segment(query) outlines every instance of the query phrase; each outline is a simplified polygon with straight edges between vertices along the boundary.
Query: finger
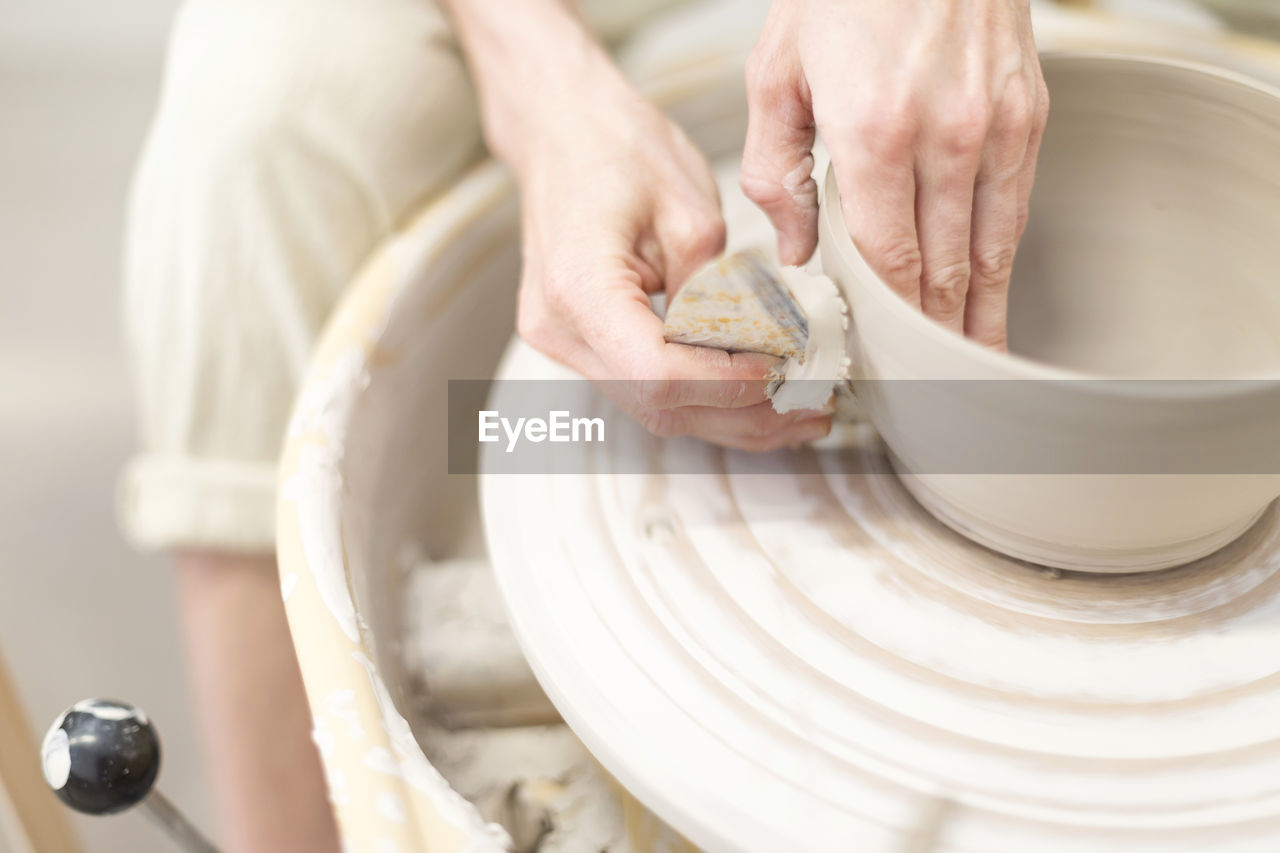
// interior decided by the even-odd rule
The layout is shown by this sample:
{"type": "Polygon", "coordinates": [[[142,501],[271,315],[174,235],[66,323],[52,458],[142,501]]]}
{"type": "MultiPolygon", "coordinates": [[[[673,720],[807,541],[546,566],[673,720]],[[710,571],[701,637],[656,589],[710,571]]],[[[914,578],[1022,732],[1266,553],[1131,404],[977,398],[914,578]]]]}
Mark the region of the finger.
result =
{"type": "Polygon", "coordinates": [[[672,408],[693,405],[735,409],[765,402],[768,375],[779,360],[770,356],[751,353],[729,353],[722,350],[665,342],[661,320],[655,315],[637,285],[615,278],[612,283],[602,282],[594,293],[572,300],[571,310],[580,335],[599,360],[587,377],[621,384],[620,396],[630,398],[628,410],[672,408]]]}
{"type": "Polygon", "coordinates": [[[751,407],[732,409],[698,406],[688,406],[669,409],[639,409],[635,417],[648,431],[661,437],[692,436],[712,441],[725,446],[744,447],[765,447],[784,446],[796,427],[814,421],[830,421],[830,413],[822,410],[797,411],[780,414],[773,410],[771,403],[765,402],[751,407]]]}
{"type": "MultiPolygon", "coordinates": [[[[648,294],[662,293],[666,290],[665,267],[660,239],[654,233],[644,232],[636,239],[633,249],[632,260],[640,279],[641,289],[648,294]]],[[[584,252],[592,251],[596,247],[585,247],[584,252]]]]}
{"type": "Polygon", "coordinates": [[[823,131],[832,158],[842,210],[850,237],[872,270],[894,291],[915,307],[920,307],[921,257],[916,228],[915,202],[916,188],[910,135],[890,127],[865,132],[823,131]]]}
{"type": "Polygon", "coordinates": [[[726,238],[726,226],[718,204],[718,197],[713,197],[696,204],[685,201],[659,213],[654,224],[657,246],[662,258],[662,267],[665,289],[669,296],[674,295],[693,273],[724,252],[726,238]]]}
{"type": "Polygon", "coordinates": [[[783,264],[803,264],[813,253],[817,244],[818,187],[812,175],[815,132],[808,92],[799,65],[785,61],[761,44],[753,52],[747,67],[748,125],[739,182],[744,194],[765,213],[778,233],[778,254],[783,264]]]}
{"type": "Polygon", "coordinates": [[[744,451],[764,452],[814,441],[831,432],[831,415],[821,411],[804,412],[804,416],[797,416],[797,411],[779,416],[768,403],[760,403],[761,418],[754,418],[754,409],[706,409],[692,406],[666,410],[648,409],[635,412],[635,418],[645,429],[661,438],[691,437],[744,451]],[[764,426],[755,422],[764,420],[764,426]]]}
{"type": "Polygon", "coordinates": [[[829,415],[800,422],[774,435],[756,439],[748,438],[740,440],[731,439],[723,442],[715,442],[731,448],[756,453],[769,452],[784,448],[795,448],[807,443],[816,441],[829,435],[832,428],[832,420],[829,415]]]}
{"type": "Polygon", "coordinates": [[[966,308],[965,329],[967,335],[981,344],[1000,350],[1007,349],[1008,299],[1017,246],[1026,225],[1037,154],[1047,115],[1047,92],[1036,68],[1025,81],[1006,90],[1003,103],[993,124],[975,189],[971,262],[972,267],[971,286],[966,308]]]}
{"type": "Polygon", "coordinates": [[[1038,158],[1049,115],[1050,103],[1048,91],[1042,78],[1038,78],[1035,113],[1018,182],[1018,207],[1017,240],[1020,241],[1029,219],[1029,205],[1034,183],[1038,158]]]}
{"type": "Polygon", "coordinates": [[[1007,175],[996,179],[980,179],[975,189],[972,218],[971,279],[964,310],[964,334],[982,345],[1001,350],[1007,349],[1007,307],[1009,286],[1017,240],[1018,216],[1018,175],[1007,175]]]}
{"type": "Polygon", "coordinates": [[[970,263],[971,272],[969,290],[965,305],[964,333],[979,343],[1000,350],[1007,349],[1007,302],[1019,230],[1019,181],[1031,129],[1031,105],[1025,103],[1003,113],[993,126],[974,190],[971,232],[970,263]]]}
{"type": "Polygon", "coordinates": [[[961,143],[952,138],[941,142],[936,149],[922,151],[919,166],[916,212],[922,266],[921,279],[921,306],[925,315],[963,335],[966,298],[970,283],[971,220],[978,163],[977,149],[972,156],[960,148],[961,143]]]}

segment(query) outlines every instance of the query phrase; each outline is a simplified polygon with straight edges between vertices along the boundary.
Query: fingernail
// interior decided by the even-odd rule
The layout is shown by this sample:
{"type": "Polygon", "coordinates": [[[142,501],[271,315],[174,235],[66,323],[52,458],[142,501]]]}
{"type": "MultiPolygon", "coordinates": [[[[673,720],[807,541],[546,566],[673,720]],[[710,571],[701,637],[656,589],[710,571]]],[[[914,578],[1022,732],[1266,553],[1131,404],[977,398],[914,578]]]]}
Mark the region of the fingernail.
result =
{"type": "Polygon", "coordinates": [[[802,442],[810,442],[825,437],[830,433],[831,427],[831,422],[829,418],[824,418],[820,420],[810,420],[805,422],[797,428],[796,432],[798,440],[802,442]]]}
{"type": "Polygon", "coordinates": [[[794,423],[802,423],[815,420],[820,418],[824,418],[830,415],[830,410],[824,409],[801,410],[794,419],[794,423]]]}

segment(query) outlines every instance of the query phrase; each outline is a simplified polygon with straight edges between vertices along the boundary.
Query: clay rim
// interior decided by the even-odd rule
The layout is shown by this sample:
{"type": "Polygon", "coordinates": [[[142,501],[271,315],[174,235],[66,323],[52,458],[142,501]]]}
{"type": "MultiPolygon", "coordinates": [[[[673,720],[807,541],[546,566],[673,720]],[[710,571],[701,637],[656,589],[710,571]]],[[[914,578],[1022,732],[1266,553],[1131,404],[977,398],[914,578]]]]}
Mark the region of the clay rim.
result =
{"type": "MultiPolygon", "coordinates": [[[[1206,380],[1195,384],[1209,386],[1204,392],[1191,393],[1179,379],[1158,385],[1159,380],[1134,380],[1086,372],[1041,362],[1017,354],[997,352],[937,325],[905,302],[870,268],[849,236],[840,204],[828,204],[826,200],[840,198],[833,166],[829,164],[823,181],[819,215],[836,239],[832,247],[857,280],[869,282],[866,292],[914,332],[955,351],[956,356],[977,362],[993,371],[1007,373],[1011,379],[1092,381],[1086,391],[1099,396],[1177,402],[1196,402],[1280,395],[1280,379],[1270,373],[1239,377],[1227,380],[1206,380]]],[[[1140,53],[1073,51],[1047,51],[1041,54],[1042,65],[1079,66],[1090,62],[1118,66],[1159,67],[1190,73],[1267,96],[1274,104],[1276,121],[1280,124],[1280,88],[1240,73],[1199,62],[1140,53]]],[[[824,260],[824,272],[830,273],[824,260]]]]}

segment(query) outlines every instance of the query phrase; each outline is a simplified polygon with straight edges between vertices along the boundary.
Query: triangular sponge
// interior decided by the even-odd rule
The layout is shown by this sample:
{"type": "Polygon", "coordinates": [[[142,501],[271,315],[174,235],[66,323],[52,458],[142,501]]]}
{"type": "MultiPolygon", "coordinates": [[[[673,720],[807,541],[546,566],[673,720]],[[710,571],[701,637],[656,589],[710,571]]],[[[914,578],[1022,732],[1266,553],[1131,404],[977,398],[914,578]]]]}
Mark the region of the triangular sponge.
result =
{"type": "Polygon", "coordinates": [[[664,322],[664,336],[667,341],[714,348],[735,352],[754,352],[789,358],[804,353],[808,338],[807,322],[793,295],[775,272],[775,268],[757,251],[745,251],[725,257],[696,273],[678,292],[668,307],[664,322]]]}

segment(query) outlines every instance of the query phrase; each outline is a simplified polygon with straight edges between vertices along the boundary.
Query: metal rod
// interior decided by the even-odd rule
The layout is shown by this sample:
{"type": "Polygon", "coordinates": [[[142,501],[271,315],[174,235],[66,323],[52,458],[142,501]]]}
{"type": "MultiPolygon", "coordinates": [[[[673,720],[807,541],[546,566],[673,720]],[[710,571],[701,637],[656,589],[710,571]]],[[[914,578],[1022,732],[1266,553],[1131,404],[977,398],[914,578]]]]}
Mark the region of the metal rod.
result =
{"type": "Polygon", "coordinates": [[[171,836],[181,848],[189,853],[218,853],[217,848],[158,790],[153,789],[140,804],[142,811],[171,836]]]}

